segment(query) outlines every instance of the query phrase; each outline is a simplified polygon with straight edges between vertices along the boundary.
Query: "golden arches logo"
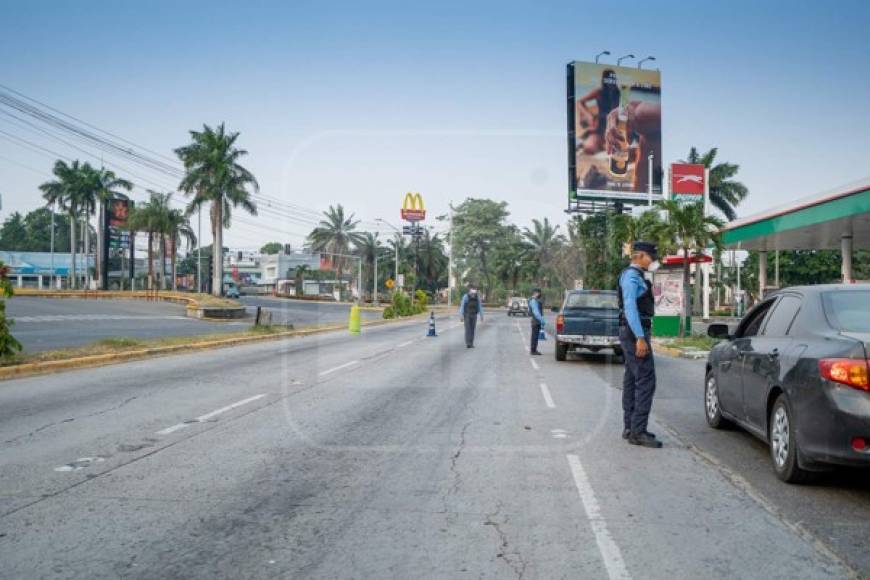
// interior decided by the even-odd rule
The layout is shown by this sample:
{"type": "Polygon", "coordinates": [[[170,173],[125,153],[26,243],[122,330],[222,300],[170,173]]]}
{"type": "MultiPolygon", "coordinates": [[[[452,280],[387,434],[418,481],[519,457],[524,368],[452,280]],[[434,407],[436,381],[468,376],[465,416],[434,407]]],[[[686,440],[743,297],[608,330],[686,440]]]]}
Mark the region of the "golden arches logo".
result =
{"type": "Polygon", "coordinates": [[[422,196],[419,192],[408,192],[405,195],[401,212],[402,219],[413,222],[417,221],[421,221],[425,219],[426,212],[422,196]]]}

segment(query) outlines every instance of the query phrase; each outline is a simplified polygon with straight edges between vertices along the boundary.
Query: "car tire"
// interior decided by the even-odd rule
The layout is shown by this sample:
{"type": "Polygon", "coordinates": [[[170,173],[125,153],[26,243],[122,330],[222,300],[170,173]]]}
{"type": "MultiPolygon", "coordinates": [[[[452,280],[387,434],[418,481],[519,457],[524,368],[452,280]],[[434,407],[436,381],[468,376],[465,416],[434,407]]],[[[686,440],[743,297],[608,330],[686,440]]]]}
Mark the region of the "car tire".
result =
{"type": "Polygon", "coordinates": [[[714,372],[710,371],[705,378],[704,396],[705,410],[705,415],[708,425],[715,430],[724,429],[731,426],[730,422],[722,416],[719,396],[718,383],[714,372]]]}
{"type": "Polygon", "coordinates": [[[624,364],[625,360],[624,353],[621,348],[613,348],[614,358],[618,358],[621,363],[624,364]]]}
{"type": "Polygon", "coordinates": [[[567,357],[568,346],[566,343],[562,343],[556,340],[555,349],[555,359],[558,361],[565,361],[567,357]]]}
{"type": "Polygon", "coordinates": [[[781,480],[787,483],[796,484],[806,483],[812,480],[814,473],[802,469],[798,463],[798,457],[799,451],[795,436],[796,427],[793,414],[787,397],[783,392],[776,400],[771,411],[768,430],[770,452],[775,474],[781,480]]]}

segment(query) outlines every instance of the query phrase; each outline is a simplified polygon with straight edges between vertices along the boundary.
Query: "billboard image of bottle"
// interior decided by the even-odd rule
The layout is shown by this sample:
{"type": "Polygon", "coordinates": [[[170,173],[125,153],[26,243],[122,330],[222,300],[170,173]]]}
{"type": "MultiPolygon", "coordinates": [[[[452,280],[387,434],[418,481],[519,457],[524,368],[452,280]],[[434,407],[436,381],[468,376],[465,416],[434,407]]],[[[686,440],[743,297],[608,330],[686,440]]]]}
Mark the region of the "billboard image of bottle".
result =
{"type": "Polygon", "coordinates": [[[583,62],[573,62],[568,65],[568,91],[569,194],[571,199],[589,198],[608,199],[640,199],[648,193],[649,185],[648,156],[653,155],[653,189],[658,195],[661,191],[662,178],[661,127],[661,84],[659,71],[583,62]]]}

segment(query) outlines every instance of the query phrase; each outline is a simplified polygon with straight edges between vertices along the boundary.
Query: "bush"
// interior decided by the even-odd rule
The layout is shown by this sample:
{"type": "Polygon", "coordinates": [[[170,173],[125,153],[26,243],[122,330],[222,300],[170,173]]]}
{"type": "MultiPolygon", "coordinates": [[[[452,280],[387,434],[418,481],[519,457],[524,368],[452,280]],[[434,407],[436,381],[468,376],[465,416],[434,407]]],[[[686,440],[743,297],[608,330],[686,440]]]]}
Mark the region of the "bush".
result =
{"type": "Polygon", "coordinates": [[[386,306],[383,312],[383,318],[386,319],[391,319],[396,318],[396,312],[395,308],[391,305],[387,306],[386,306]]]}
{"type": "Polygon", "coordinates": [[[6,318],[6,299],[10,298],[13,294],[12,284],[8,278],[8,267],[0,261],[0,357],[5,358],[13,357],[16,353],[22,351],[22,345],[11,335],[11,326],[15,322],[6,318]]]}
{"type": "Polygon", "coordinates": [[[415,293],[415,301],[413,311],[416,314],[424,313],[427,309],[429,301],[428,295],[422,290],[417,290],[415,293]]]}

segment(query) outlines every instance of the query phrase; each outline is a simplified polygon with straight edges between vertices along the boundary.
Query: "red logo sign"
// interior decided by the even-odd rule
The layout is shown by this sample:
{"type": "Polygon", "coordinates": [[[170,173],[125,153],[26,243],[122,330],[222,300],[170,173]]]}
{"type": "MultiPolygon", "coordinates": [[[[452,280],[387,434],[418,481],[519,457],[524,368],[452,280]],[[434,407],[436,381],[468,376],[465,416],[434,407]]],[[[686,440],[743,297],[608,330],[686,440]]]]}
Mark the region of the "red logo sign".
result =
{"type": "Polygon", "coordinates": [[[685,164],[675,163],[671,165],[671,192],[676,195],[693,196],[703,196],[705,187],[704,182],[705,170],[705,166],[701,164],[685,164]]]}

